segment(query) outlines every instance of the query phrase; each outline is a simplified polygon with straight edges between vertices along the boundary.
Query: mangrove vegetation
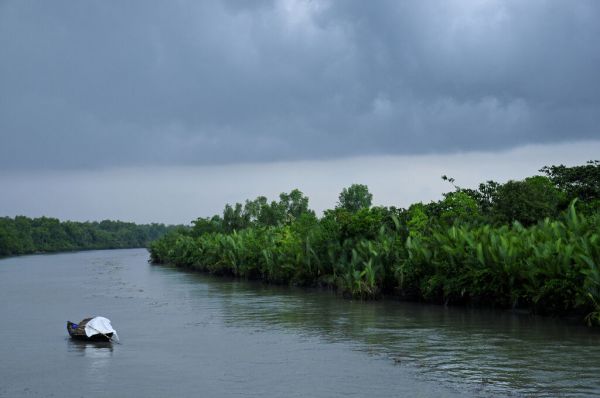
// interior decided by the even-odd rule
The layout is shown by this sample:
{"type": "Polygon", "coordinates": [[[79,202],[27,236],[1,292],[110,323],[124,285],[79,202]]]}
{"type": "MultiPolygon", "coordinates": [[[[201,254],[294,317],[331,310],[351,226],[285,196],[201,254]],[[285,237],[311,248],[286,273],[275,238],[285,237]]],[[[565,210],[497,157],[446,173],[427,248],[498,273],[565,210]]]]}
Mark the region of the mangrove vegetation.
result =
{"type": "Polygon", "coordinates": [[[151,261],[214,274],[261,280],[272,283],[332,287],[345,296],[367,299],[389,295],[404,299],[451,305],[455,304],[520,309],[540,314],[578,317],[590,325],[600,323],[600,161],[591,161],[583,165],[568,167],[561,165],[541,168],[540,175],[504,183],[488,181],[473,189],[459,187],[453,178],[441,177],[454,187],[438,201],[414,204],[407,208],[372,206],[372,195],[365,185],[356,184],[342,190],[336,208],[326,210],[320,218],[309,207],[309,199],[297,189],[280,195],[279,200],[269,201],[261,196],[244,204],[226,205],[222,214],[193,221],[191,228],[171,231],[150,245],[151,261]]]}
{"type": "Polygon", "coordinates": [[[60,221],[55,218],[44,217],[36,218],[30,218],[22,216],[11,217],[0,217],[0,257],[35,253],[80,250],[132,248],[147,247],[150,242],[159,238],[175,228],[161,224],[137,225],[133,223],[107,220],[99,222],[88,222],[60,221]]]}

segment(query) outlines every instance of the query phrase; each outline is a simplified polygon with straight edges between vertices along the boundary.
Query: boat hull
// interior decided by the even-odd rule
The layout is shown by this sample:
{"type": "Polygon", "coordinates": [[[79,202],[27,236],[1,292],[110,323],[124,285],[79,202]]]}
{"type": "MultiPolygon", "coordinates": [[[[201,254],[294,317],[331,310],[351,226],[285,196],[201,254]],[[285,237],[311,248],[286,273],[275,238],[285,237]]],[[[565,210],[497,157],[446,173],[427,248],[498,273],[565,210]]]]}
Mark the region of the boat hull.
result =
{"type": "Polygon", "coordinates": [[[88,318],[83,320],[78,324],[68,321],[67,324],[67,330],[71,338],[76,340],[85,341],[111,341],[113,333],[104,334],[96,334],[91,336],[87,336],[85,332],[85,326],[91,318],[88,318]]]}

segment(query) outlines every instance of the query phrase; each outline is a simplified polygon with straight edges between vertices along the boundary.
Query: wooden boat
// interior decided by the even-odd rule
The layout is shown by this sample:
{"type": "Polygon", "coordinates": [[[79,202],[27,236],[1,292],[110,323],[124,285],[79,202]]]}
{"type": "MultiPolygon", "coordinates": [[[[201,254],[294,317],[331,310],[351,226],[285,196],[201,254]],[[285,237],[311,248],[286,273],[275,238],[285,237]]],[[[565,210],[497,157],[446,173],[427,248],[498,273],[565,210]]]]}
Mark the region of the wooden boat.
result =
{"type": "Polygon", "coordinates": [[[85,329],[86,324],[93,318],[85,318],[78,324],[72,323],[74,322],[67,321],[67,329],[69,334],[72,338],[76,340],[87,341],[111,341],[113,333],[100,334],[100,333],[91,336],[87,336],[85,329]]]}

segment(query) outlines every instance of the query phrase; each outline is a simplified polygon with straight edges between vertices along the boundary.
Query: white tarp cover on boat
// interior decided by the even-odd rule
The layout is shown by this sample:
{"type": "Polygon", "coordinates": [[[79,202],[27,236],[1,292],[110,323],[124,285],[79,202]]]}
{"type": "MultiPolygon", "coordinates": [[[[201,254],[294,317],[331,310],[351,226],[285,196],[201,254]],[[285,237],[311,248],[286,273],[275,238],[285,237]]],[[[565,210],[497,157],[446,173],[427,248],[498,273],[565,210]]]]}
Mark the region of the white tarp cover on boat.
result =
{"type": "Polygon", "coordinates": [[[116,332],[112,327],[110,320],[106,318],[102,317],[93,317],[85,326],[85,332],[88,337],[101,333],[101,334],[116,333],[116,332]]]}

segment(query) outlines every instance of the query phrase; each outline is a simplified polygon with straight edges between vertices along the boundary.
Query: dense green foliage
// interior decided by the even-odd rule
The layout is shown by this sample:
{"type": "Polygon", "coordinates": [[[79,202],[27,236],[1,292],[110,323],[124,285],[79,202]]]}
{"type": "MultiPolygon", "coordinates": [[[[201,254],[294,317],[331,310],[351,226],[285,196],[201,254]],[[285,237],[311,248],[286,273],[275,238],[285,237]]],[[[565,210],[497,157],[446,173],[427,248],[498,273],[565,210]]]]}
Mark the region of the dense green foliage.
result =
{"type": "Polygon", "coordinates": [[[569,199],[579,198],[584,201],[600,200],[600,186],[597,181],[600,181],[600,160],[586,162],[588,164],[572,167],[567,167],[563,165],[546,167],[542,168],[540,171],[545,173],[556,186],[562,191],[564,191],[569,199]]]}
{"type": "Polygon", "coordinates": [[[339,196],[338,207],[346,210],[351,212],[355,212],[365,208],[371,207],[372,201],[372,194],[368,191],[368,187],[366,185],[358,184],[354,184],[348,188],[343,189],[339,196]]]}
{"type": "Polygon", "coordinates": [[[106,220],[99,222],[75,222],[69,221],[61,222],[57,219],[45,217],[31,219],[23,216],[18,216],[14,218],[4,217],[0,218],[0,256],[5,256],[45,252],[51,252],[77,250],[146,247],[150,242],[159,238],[173,228],[161,224],[139,225],[132,223],[106,220]]]}
{"type": "MultiPolygon", "coordinates": [[[[151,261],[217,274],[264,280],[270,282],[314,286],[331,286],[346,295],[363,298],[376,298],[383,294],[436,303],[482,305],[503,308],[522,308],[544,314],[582,316],[589,324],[600,323],[600,213],[591,194],[600,187],[599,162],[584,165],[586,178],[564,166],[541,169],[549,176],[537,176],[501,184],[489,180],[475,190],[456,187],[439,201],[426,204],[418,203],[403,209],[370,206],[371,196],[365,186],[354,185],[343,191],[335,209],[325,211],[321,219],[308,209],[308,199],[297,190],[270,204],[262,196],[243,205],[227,206],[222,216],[196,220],[191,231],[175,231],[150,245],[151,261]],[[285,199],[292,196],[297,206],[285,206],[285,199]]],[[[454,179],[442,177],[453,184],[454,179]]]]}

